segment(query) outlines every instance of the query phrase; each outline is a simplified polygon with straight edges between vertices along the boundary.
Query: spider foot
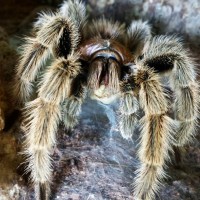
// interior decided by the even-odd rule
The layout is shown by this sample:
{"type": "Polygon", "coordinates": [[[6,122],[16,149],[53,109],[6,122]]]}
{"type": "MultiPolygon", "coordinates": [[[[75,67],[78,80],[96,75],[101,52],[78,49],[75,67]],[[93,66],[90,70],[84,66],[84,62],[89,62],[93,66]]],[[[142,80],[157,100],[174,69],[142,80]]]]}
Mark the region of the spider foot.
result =
{"type": "Polygon", "coordinates": [[[43,183],[44,182],[40,182],[35,185],[35,189],[36,199],[39,200],[49,200],[50,194],[50,188],[49,184],[45,182],[43,183]]]}

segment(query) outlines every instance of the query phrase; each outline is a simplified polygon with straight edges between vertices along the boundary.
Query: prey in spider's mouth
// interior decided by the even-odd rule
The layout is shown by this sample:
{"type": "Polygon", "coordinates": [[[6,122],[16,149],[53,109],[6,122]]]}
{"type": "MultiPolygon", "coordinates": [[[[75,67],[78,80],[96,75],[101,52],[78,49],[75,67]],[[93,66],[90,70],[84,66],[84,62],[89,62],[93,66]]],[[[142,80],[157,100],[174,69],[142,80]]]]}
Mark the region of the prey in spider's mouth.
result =
{"type": "Polygon", "coordinates": [[[118,96],[119,90],[119,82],[121,73],[120,70],[120,65],[114,53],[110,52],[100,52],[95,55],[95,56],[92,61],[89,68],[88,85],[91,91],[91,99],[95,99],[107,104],[111,102],[118,96]]]}

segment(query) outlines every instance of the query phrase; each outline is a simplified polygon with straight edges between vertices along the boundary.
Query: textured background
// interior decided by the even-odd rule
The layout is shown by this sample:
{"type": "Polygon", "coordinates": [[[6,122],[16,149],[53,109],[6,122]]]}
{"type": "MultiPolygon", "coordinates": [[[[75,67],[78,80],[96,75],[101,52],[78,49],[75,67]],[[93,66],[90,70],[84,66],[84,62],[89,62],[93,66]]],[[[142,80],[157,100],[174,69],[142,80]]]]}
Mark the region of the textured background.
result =
{"type": "MultiPolygon", "coordinates": [[[[71,134],[67,134],[62,125],[58,132],[58,147],[62,154],[61,159],[56,152],[54,154],[54,165],[53,194],[55,199],[67,200],[126,200],[133,199],[131,196],[131,186],[138,161],[136,158],[137,134],[134,136],[132,141],[126,141],[121,138],[116,125],[115,117],[117,104],[110,107],[98,104],[94,101],[90,101],[84,105],[79,124],[71,134]]],[[[200,41],[200,0],[142,0],[85,0],[89,18],[96,18],[104,15],[107,18],[111,18],[127,24],[136,19],[148,20],[152,26],[154,34],[175,34],[183,38],[186,46],[191,49],[195,58],[199,63],[200,41]]],[[[5,45],[0,45],[0,77],[5,71],[8,78],[8,72],[11,78],[13,72],[13,68],[16,63],[16,56],[14,52],[21,42],[20,37],[24,34],[28,34],[31,27],[31,23],[35,20],[38,12],[44,9],[55,9],[58,4],[62,1],[52,0],[44,1],[36,0],[1,0],[0,13],[0,25],[5,31],[0,31],[0,41],[4,41],[9,47],[5,52],[5,45]]],[[[15,199],[32,199],[33,191],[31,185],[28,186],[26,179],[22,178],[20,167],[16,168],[21,161],[21,157],[18,153],[21,147],[21,139],[23,134],[19,128],[19,121],[12,128],[5,132],[1,132],[0,149],[0,200],[15,199]]],[[[173,163],[169,165],[168,173],[171,177],[165,180],[165,184],[161,190],[160,195],[160,199],[182,200],[196,200],[200,199],[200,153],[199,134],[197,134],[197,138],[194,143],[181,149],[182,162],[178,164],[173,163]]]]}

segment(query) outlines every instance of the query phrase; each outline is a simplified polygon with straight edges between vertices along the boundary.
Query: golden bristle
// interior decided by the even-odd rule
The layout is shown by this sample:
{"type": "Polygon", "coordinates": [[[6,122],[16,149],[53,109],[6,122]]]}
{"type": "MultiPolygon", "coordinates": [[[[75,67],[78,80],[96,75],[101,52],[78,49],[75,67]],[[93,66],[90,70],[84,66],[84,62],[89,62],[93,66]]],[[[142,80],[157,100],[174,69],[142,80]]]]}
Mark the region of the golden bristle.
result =
{"type": "Polygon", "coordinates": [[[80,63],[76,60],[78,59],[78,55],[74,54],[70,54],[67,59],[61,58],[60,58],[56,60],[51,64],[53,65],[49,67],[43,76],[42,80],[39,85],[41,86],[39,90],[39,95],[47,101],[54,102],[63,102],[65,98],[69,96],[72,81],[80,72],[80,63]]]}

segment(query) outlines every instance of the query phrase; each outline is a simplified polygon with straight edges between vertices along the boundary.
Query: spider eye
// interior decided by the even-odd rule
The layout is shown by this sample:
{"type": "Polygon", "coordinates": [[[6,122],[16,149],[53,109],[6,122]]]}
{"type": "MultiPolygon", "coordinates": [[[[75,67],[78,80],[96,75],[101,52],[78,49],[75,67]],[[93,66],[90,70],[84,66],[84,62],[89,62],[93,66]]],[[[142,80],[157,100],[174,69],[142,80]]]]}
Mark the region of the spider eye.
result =
{"type": "Polygon", "coordinates": [[[119,61],[116,57],[115,55],[108,53],[104,53],[96,55],[94,59],[92,60],[100,59],[105,61],[112,60],[110,61],[114,61],[118,63],[119,63],[119,61]]]}

